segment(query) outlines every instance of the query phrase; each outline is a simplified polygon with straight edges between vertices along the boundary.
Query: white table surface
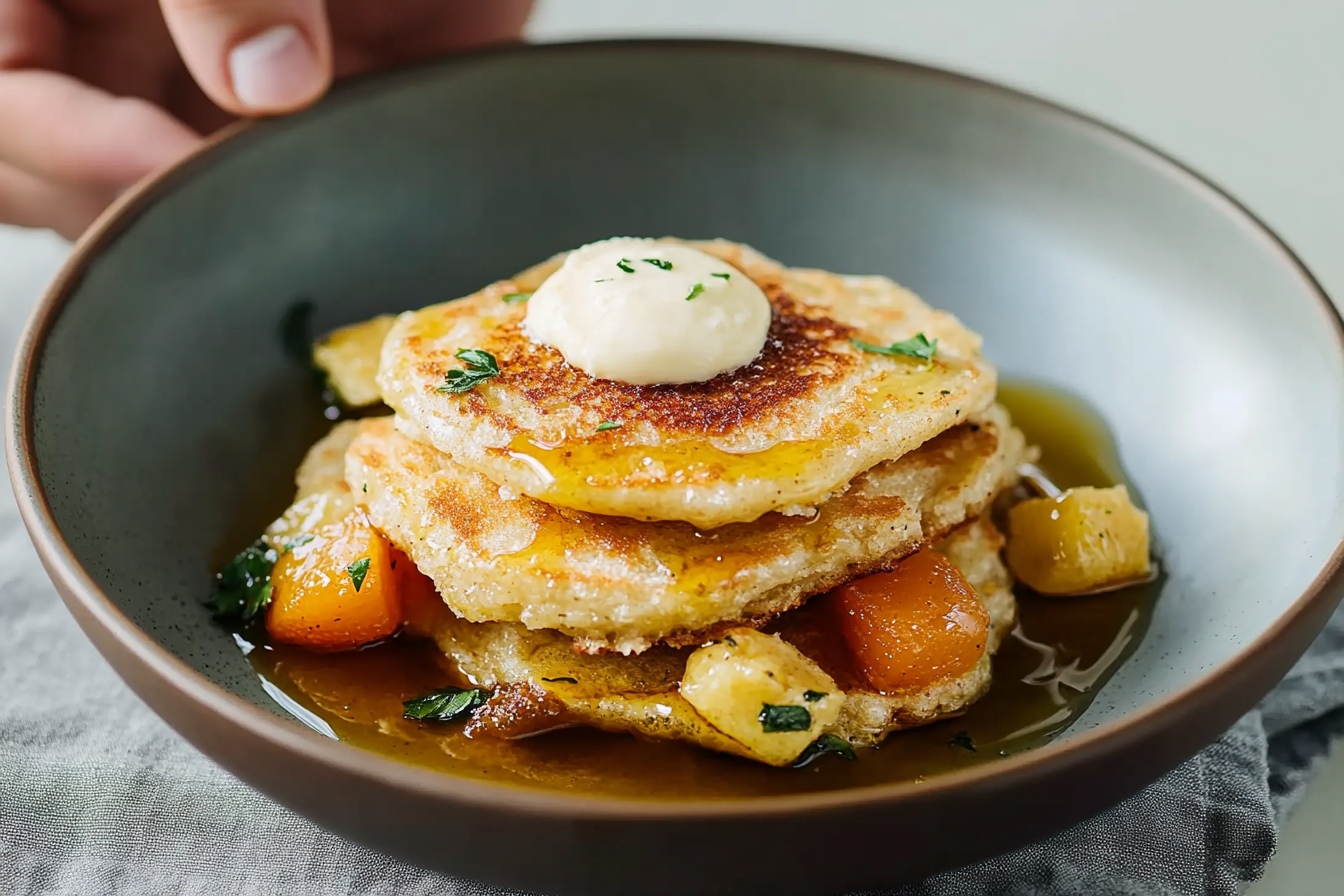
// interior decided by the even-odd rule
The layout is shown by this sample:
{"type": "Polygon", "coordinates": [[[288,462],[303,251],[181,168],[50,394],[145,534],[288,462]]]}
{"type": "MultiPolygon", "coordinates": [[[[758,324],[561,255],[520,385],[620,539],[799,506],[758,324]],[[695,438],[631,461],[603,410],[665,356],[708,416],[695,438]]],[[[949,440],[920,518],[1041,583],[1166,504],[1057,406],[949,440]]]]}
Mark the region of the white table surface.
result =
{"type": "MultiPolygon", "coordinates": [[[[640,34],[722,36],[827,45],[916,59],[995,79],[1083,110],[1139,135],[1211,176],[1248,204],[1295,248],[1333,296],[1344,297],[1344,88],[1344,1],[1331,0],[896,0],[543,0],[531,30],[537,40],[640,34]]],[[[1291,820],[1265,878],[1248,891],[1255,896],[1303,896],[1344,892],[1344,749],[1333,757],[1291,820]]],[[[53,235],[0,227],[0,309],[8,334],[63,258],[67,246],[53,235]]]]}

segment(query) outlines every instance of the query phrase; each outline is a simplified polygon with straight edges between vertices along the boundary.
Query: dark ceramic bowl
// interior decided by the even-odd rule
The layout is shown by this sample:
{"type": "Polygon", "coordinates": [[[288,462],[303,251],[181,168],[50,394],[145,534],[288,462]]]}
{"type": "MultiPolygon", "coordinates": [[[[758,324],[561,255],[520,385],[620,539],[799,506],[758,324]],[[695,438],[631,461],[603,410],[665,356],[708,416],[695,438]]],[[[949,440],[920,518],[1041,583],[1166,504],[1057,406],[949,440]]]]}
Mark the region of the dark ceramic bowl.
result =
{"type": "Polygon", "coordinates": [[[1278,681],[1319,630],[1341,595],[1344,358],[1338,314],[1292,254],[1243,208],[1193,172],[1107,127],[1001,87],[914,65],[815,50],[710,42],[621,42],[504,49],[361,80],[295,117],[242,128],[124,199],[81,242],[29,325],[17,359],[9,415],[9,466],[26,521],[44,562],[81,625],[128,683],[185,737],[245,781],[340,834],[449,873],[539,890],[570,893],[814,893],[892,883],[1001,851],[1053,832],[1121,800],[1213,739],[1278,681]],[[282,504],[299,453],[309,382],[273,337],[278,318],[300,296],[315,300],[317,329],[460,295],[562,249],[614,234],[723,236],[749,243],[789,264],[893,276],[969,322],[1007,373],[1065,385],[1101,409],[1151,510],[1169,575],[1145,640],[1077,725],[1044,749],[930,780],[786,797],[703,802],[614,799],[525,790],[430,773],[317,736],[278,712],[239,653],[201,609],[215,555],[259,469],[282,504]]]}

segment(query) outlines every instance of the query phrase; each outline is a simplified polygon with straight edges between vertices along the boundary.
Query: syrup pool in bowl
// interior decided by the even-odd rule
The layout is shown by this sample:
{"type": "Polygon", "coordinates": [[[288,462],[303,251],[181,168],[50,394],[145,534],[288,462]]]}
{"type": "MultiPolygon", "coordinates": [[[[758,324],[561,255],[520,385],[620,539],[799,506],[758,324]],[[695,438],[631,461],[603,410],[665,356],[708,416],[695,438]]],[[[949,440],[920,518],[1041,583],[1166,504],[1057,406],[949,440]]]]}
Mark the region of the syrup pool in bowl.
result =
{"type": "MultiPolygon", "coordinates": [[[[1050,742],[1080,717],[1112,674],[1134,650],[1147,627],[1162,578],[1112,593],[1080,598],[1042,598],[1018,583],[1019,623],[995,656],[991,690],[960,717],[893,734],[878,748],[858,751],[856,762],[825,755],[801,768],[779,769],[677,743],[650,741],[576,727],[514,740],[465,736],[460,724],[425,723],[402,719],[403,701],[449,684],[468,685],[431,641],[401,636],[351,652],[322,654],[268,641],[261,625],[230,631],[272,698],[290,715],[319,733],[384,756],[453,775],[552,790],[671,799],[728,799],[840,789],[924,779],[941,773],[997,760],[1050,742]]],[[[1060,487],[1127,485],[1140,507],[1143,499],[1125,475],[1106,424],[1085,403],[1061,391],[1011,380],[999,387],[999,400],[1042,455],[1039,465],[1060,487]]],[[[221,563],[278,513],[290,491],[273,485],[290,471],[268,471],[258,480],[265,483],[234,526],[236,536],[220,550],[221,563]]],[[[330,423],[314,415],[312,437],[314,441],[330,423]]]]}

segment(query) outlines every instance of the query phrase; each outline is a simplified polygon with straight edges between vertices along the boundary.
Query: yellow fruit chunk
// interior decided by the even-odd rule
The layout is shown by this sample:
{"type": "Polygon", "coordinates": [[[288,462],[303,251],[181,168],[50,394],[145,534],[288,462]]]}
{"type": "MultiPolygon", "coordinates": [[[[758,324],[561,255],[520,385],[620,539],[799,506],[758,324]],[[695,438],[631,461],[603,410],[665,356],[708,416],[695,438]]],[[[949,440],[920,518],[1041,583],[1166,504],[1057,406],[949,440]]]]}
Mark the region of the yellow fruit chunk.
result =
{"type": "Polygon", "coordinates": [[[745,628],[732,630],[720,640],[694,651],[688,659],[681,684],[681,695],[714,727],[743,745],[759,760],[777,766],[790,764],[838,718],[845,696],[835,682],[815,663],[781,638],[745,628]]]}
{"type": "Polygon", "coordinates": [[[279,557],[272,572],[273,597],[265,625],[273,640],[325,651],[350,649],[389,636],[397,630],[402,620],[400,593],[391,566],[391,550],[386,537],[374,529],[362,512],[353,512],[340,521],[317,529],[310,540],[297,544],[279,557]]]}
{"type": "Polygon", "coordinates": [[[313,346],[313,362],[326,373],[328,382],[341,402],[348,407],[362,407],[380,403],[383,397],[375,379],[380,360],[382,344],[395,319],[391,314],[335,330],[313,346]]]}
{"type": "Polygon", "coordinates": [[[267,528],[263,536],[268,545],[278,551],[283,551],[288,547],[305,541],[318,529],[341,521],[352,511],[354,504],[349,492],[319,491],[297,499],[284,513],[267,528]]]}
{"type": "Polygon", "coordinates": [[[1017,578],[1042,595],[1063,595],[1109,587],[1148,578],[1150,571],[1148,515],[1133,505],[1124,486],[1108,488],[1081,487],[1068,490],[1057,498],[1039,498],[1023,501],[1010,510],[1006,560],[1017,578]]]}

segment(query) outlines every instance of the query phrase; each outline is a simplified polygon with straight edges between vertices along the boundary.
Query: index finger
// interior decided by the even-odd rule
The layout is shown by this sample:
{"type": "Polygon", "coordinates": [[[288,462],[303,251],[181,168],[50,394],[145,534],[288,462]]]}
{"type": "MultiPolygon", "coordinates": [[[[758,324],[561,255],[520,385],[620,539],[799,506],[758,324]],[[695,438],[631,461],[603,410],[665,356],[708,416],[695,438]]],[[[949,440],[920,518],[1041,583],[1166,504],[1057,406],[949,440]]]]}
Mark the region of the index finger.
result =
{"type": "Polygon", "coordinates": [[[54,72],[35,69],[0,73],[0,160],[48,179],[71,183],[94,183],[124,186],[182,157],[199,143],[200,137],[160,108],[138,98],[116,97],[68,76],[54,72]]]}

